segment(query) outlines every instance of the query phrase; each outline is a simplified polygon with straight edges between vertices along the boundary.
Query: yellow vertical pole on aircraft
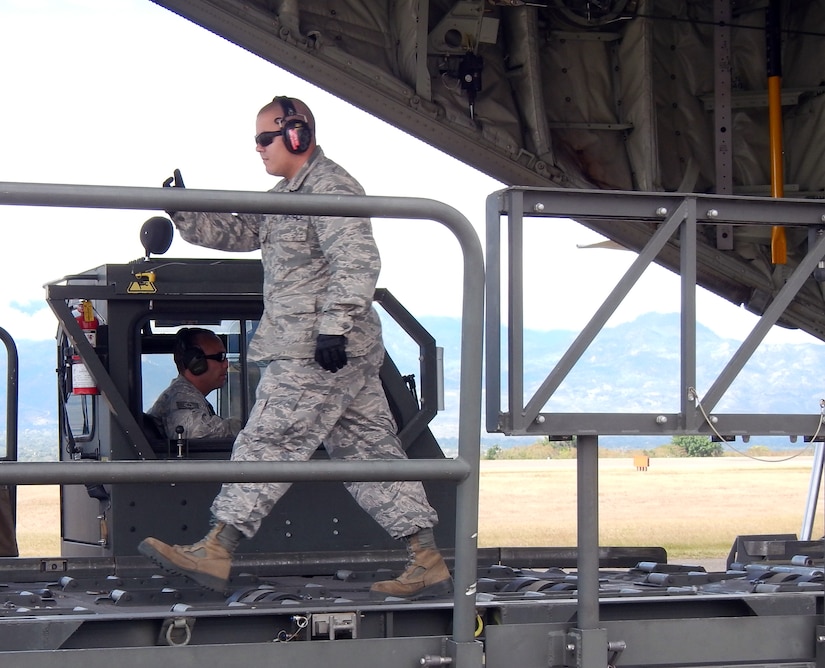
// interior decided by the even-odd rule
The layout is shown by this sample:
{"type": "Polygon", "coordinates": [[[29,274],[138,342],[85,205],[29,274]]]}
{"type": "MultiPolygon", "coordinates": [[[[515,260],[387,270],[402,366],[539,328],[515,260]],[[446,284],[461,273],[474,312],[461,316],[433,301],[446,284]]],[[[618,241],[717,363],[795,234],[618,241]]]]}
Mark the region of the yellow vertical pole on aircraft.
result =
{"type": "MultiPolygon", "coordinates": [[[[780,0],[770,0],[766,15],[766,39],[769,115],[771,186],[771,197],[780,198],[784,196],[783,140],[782,135],[781,76],[781,39],[780,0]]],[[[787,264],[787,245],[785,229],[781,226],[773,226],[771,237],[771,258],[773,264],[787,264]]]]}

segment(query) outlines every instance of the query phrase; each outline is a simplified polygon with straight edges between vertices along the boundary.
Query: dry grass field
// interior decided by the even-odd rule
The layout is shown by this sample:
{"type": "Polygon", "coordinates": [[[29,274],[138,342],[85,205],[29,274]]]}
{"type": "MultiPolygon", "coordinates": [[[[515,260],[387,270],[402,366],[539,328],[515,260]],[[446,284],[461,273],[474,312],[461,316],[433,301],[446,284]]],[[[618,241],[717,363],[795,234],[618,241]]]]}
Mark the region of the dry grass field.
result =
{"type": "MultiPolygon", "coordinates": [[[[651,459],[648,471],[637,471],[631,459],[599,459],[599,510],[600,544],[615,546],[663,546],[671,561],[717,559],[725,557],[737,535],[775,533],[800,534],[813,461],[810,456],[784,461],[760,461],[744,457],[651,459]]],[[[519,461],[483,461],[480,483],[480,545],[571,546],[576,544],[576,461],[570,460],[519,461]]]]}
{"type": "Polygon", "coordinates": [[[59,555],[60,551],[59,486],[17,486],[17,537],[20,556],[52,556],[59,555]]]}
{"type": "MultiPolygon", "coordinates": [[[[631,457],[599,459],[600,502],[599,506],[600,544],[615,546],[663,546],[671,561],[720,559],[726,556],[736,535],[774,533],[800,534],[813,460],[810,456],[783,461],[760,461],[743,457],[703,458],[652,458],[648,471],[636,471],[631,457]]],[[[572,546],[576,544],[576,460],[495,460],[481,462],[479,546],[572,546]]],[[[18,539],[21,556],[53,556],[59,554],[59,495],[56,486],[22,486],[18,488],[18,539]]],[[[815,537],[822,535],[822,526],[814,529],[815,537]]],[[[822,499],[820,494],[818,517],[822,517],[822,499]]]]}

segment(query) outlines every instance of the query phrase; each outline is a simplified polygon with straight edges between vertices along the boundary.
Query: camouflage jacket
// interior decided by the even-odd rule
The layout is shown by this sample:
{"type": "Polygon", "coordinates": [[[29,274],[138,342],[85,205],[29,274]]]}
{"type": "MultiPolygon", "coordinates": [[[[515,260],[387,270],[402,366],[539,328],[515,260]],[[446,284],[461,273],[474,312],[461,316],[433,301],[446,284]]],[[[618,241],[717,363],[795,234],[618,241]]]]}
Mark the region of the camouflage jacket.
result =
{"type": "MultiPolygon", "coordinates": [[[[346,335],[349,356],[362,356],[381,336],[380,320],[371,304],[380,268],[380,259],[369,218],[288,214],[269,215],[180,212],[174,215],[174,222],[185,240],[198,245],[228,251],[261,251],[264,274],[264,313],[249,348],[249,358],[255,361],[289,358],[313,358],[318,333],[346,335]]],[[[362,186],[339,165],[325,157],[319,146],[294,178],[281,180],[270,192],[364,195],[362,186]]]]}
{"type": "Polygon", "coordinates": [[[197,438],[211,438],[234,437],[240,430],[240,420],[235,418],[225,419],[217,415],[202,393],[183,376],[179,374],[167,388],[162,392],[148,412],[153,417],[161,424],[167,437],[172,439],[176,438],[176,426],[184,427],[184,437],[188,439],[197,438]]]}

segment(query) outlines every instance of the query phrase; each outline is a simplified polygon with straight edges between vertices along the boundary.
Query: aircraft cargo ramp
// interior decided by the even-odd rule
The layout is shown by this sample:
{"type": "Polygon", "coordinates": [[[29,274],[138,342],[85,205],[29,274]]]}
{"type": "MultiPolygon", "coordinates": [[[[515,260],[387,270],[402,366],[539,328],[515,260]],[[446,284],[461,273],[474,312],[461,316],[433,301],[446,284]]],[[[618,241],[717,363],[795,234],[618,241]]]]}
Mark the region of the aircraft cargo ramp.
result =
{"type": "MultiPolygon", "coordinates": [[[[274,656],[312,661],[331,650],[338,666],[377,665],[388,660],[410,666],[442,654],[440,637],[450,635],[452,612],[450,601],[370,601],[366,586],[382,571],[341,570],[328,576],[288,575],[289,565],[259,559],[234,568],[229,598],[203,590],[180,578],[160,574],[138,558],[118,558],[115,563],[106,559],[69,560],[67,564],[45,562],[57,570],[66,568],[57,579],[43,579],[42,560],[26,559],[0,570],[0,657],[9,657],[15,666],[97,666],[113,660],[128,668],[147,660],[124,648],[175,648],[176,654],[155,653],[165,661],[200,656],[206,650],[213,659],[254,655],[256,646],[272,647],[274,656]],[[389,655],[379,649],[391,639],[397,644],[389,655]]],[[[812,635],[821,618],[822,567],[811,566],[812,558],[798,555],[789,560],[747,564],[733,563],[725,572],[708,572],[696,566],[641,561],[633,568],[600,570],[599,580],[600,619],[610,636],[624,639],[611,650],[618,665],[692,665],[701,657],[724,663],[811,662],[812,643],[798,643],[792,639],[812,635]],[[678,624],[678,637],[670,635],[678,624]]],[[[512,666],[514,661],[550,661],[549,665],[570,665],[569,630],[577,616],[577,575],[574,568],[513,568],[495,563],[502,555],[481,549],[478,559],[491,565],[479,568],[475,601],[475,638],[486,645],[486,667],[512,666]]],[[[819,552],[815,560],[821,563],[821,543],[806,545],[819,552]]],[[[654,549],[639,554],[656,557],[654,549]]],[[[633,556],[628,549],[620,559],[633,556]]]]}

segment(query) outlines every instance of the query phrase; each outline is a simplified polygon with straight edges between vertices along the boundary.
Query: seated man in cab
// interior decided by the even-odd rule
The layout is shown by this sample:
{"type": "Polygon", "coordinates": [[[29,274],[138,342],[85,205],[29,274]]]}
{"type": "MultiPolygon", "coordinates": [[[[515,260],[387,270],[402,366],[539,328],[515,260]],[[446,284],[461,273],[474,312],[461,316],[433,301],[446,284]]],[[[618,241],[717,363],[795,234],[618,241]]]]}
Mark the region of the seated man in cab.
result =
{"type": "Polygon", "coordinates": [[[201,328],[183,328],[177,333],[173,357],[179,374],[160,395],[148,412],[169,439],[177,436],[176,428],[182,426],[184,438],[234,438],[242,428],[238,418],[223,418],[216,414],[206,397],[210,392],[223,386],[227,381],[228,363],[225,347],[220,337],[210,330],[201,328]]]}

